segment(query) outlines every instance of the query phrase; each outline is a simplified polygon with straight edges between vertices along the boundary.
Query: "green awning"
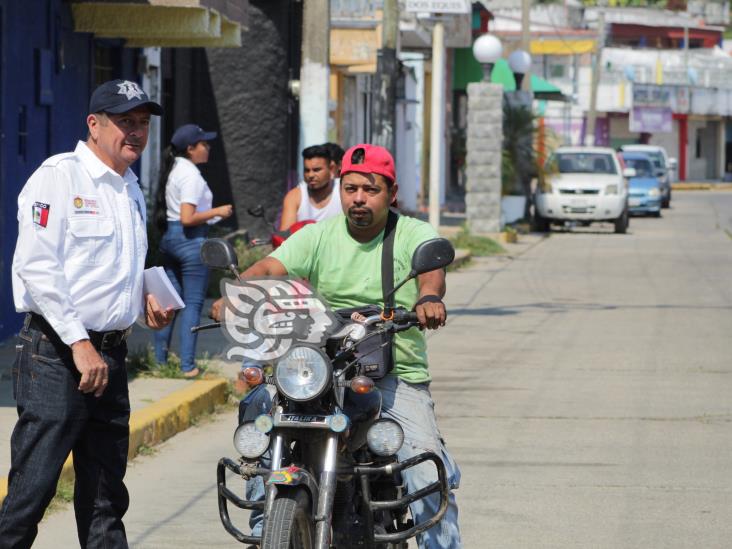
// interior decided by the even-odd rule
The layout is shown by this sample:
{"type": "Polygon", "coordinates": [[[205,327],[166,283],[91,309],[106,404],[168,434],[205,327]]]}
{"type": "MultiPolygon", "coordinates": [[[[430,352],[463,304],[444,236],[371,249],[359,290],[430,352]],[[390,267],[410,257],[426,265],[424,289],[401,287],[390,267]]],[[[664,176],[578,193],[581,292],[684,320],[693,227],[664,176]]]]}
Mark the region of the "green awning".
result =
{"type": "MultiPolygon", "coordinates": [[[[455,50],[455,63],[453,89],[465,90],[468,83],[481,81],[483,77],[482,67],[473,56],[471,48],[461,48],[455,50]]],[[[563,101],[567,99],[559,88],[539,76],[531,74],[531,89],[536,99],[555,100],[563,101]]],[[[499,59],[494,65],[491,75],[491,82],[502,84],[505,91],[516,91],[516,84],[514,75],[505,59],[499,59]]]]}

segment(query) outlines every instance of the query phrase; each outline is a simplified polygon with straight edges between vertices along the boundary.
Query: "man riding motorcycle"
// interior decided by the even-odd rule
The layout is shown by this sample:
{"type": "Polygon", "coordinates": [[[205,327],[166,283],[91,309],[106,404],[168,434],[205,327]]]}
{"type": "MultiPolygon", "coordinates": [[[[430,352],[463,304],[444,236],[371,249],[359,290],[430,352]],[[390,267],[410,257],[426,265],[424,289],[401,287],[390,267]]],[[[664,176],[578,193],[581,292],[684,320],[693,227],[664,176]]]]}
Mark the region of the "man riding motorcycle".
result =
{"type": "MultiPolygon", "coordinates": [[[[243,277],[289,276],[309,280],[333,309],[344,309],[382,302],[381,261],[384,232],[398,189],[393,158],[385,148],[361,143],[348,150],[343,159],[340,191],[344,214],[304,228],[288,239],[280,248],[245,271],[243,277]]],[[[420,330],[411,329],[394,335],[393,345],[393,370],[376,383],[383,396],[382,417],[395,419],[404,429],[404,442],[396,457],[401,461],[430,450],[442,458],[447,468],[451,489],[459,486],[460,471],[447,451],[437,426],[429,386],[431,378],[428,371],[425,336],[420,330]]],[[[415,310],[422,328],[435,329],[445,324],[446,311],[442,298],[445,292],[445,273],[442,269],[422,274],[396,292],[395,305],[415,310]]],[[[398,280],[404,279],[409,271],[412,254],[418,245],[437,236],[431,225],[409,217],[399,216],[396,224],[393,254],[393,277],[398,280]]],[[[451,492],[447,513],[440,523],[418,536],[419,548],[461,548],[456,500],[451,492]]],[[[417,467],[403,472],[408,492],[414,492],[436,480],[436,472],[426,467],[417,467]]],[[[433,494],[411,504],[410,510],[416,522],[435,514],[439,506],[439,494],[433,494]]],[[[267,389],[260,386],[249,402],[254,409],[267,409],[267,389]]],[[[210,315],[217,320],[222,318],[224,303],[222,298],[214,304],[210,315]]],[[[248,495],[263,497],[263,488],[248,495]]]]}

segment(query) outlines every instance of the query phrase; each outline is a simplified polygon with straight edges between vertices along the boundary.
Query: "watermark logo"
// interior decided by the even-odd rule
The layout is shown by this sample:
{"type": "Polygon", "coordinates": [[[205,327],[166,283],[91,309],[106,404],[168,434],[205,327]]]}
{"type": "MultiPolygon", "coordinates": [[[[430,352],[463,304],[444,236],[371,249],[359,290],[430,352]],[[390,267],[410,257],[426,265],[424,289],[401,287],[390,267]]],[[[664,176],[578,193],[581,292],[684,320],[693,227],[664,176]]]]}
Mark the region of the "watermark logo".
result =
{"type": "Polygon", "coordinates": [[[229,359],[239,358],[262,362],[274,361],[285,355],[296,344],[324,345],[331,328],[339,323],[327,304],[307,282],[283,278],[251,278],[237,283],[225,278],[221,283],[221,291],[226,303],[223,316],[224,332],[233,345],[226,354],[229,359]]]}

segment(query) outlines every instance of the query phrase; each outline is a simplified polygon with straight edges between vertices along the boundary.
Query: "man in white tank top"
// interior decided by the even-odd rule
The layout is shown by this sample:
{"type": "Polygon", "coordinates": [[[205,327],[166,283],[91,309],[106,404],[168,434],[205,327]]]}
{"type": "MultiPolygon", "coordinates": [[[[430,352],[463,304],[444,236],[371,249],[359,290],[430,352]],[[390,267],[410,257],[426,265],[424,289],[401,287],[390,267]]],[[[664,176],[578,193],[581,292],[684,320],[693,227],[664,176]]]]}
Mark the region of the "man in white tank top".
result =
{"type": "Polygon", "coordinates": [[[296,222],[306,220],[321,221],[343,213],[340,200],[339,179],[335,177],[336,169],[336,164],[332,156],[331,148],[324,145],[317,145],[306,148],[302,151],[304,170],[304,181],[300,182],[298,186],[288,192],[283,201],[283,208],[279,230],[286,231],[296,222]]]}

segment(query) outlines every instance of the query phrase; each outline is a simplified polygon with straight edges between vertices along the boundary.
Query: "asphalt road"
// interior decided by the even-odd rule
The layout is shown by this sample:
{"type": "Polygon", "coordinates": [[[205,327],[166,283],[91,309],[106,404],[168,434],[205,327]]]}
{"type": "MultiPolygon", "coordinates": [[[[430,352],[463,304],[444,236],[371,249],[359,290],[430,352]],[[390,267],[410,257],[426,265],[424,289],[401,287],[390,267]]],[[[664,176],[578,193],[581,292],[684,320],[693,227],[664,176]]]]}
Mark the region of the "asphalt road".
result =
{"type": "MultiPolygon", "coordinates": [[[[462,468],[463,483],[458,493],[465,548],[651,548],[729,547],[732,536],[732,475],[729,470],[732,434],[732,193],[687,192],[674,195],[673,208],[660,219],[632,219],[628,235],[613,235],[609,226],[554,233],[514,258],[479,259],[469,269],[449,275],[449,326],[430,336],[433,388],[441,430],[462,468]]],[[[238,547],[218,523],[214,493],[214,466],[219,455],[232,455],[231,438],[234,415],[230,412],[205,425],[181,434],[161,446],[155,455],[136,460],[127,476],[133,504],[126,518],[131,548],[238,547]]],[[[43,523],[36,548],[74,547],[73,511],[57,512],[43,523]]]]}

